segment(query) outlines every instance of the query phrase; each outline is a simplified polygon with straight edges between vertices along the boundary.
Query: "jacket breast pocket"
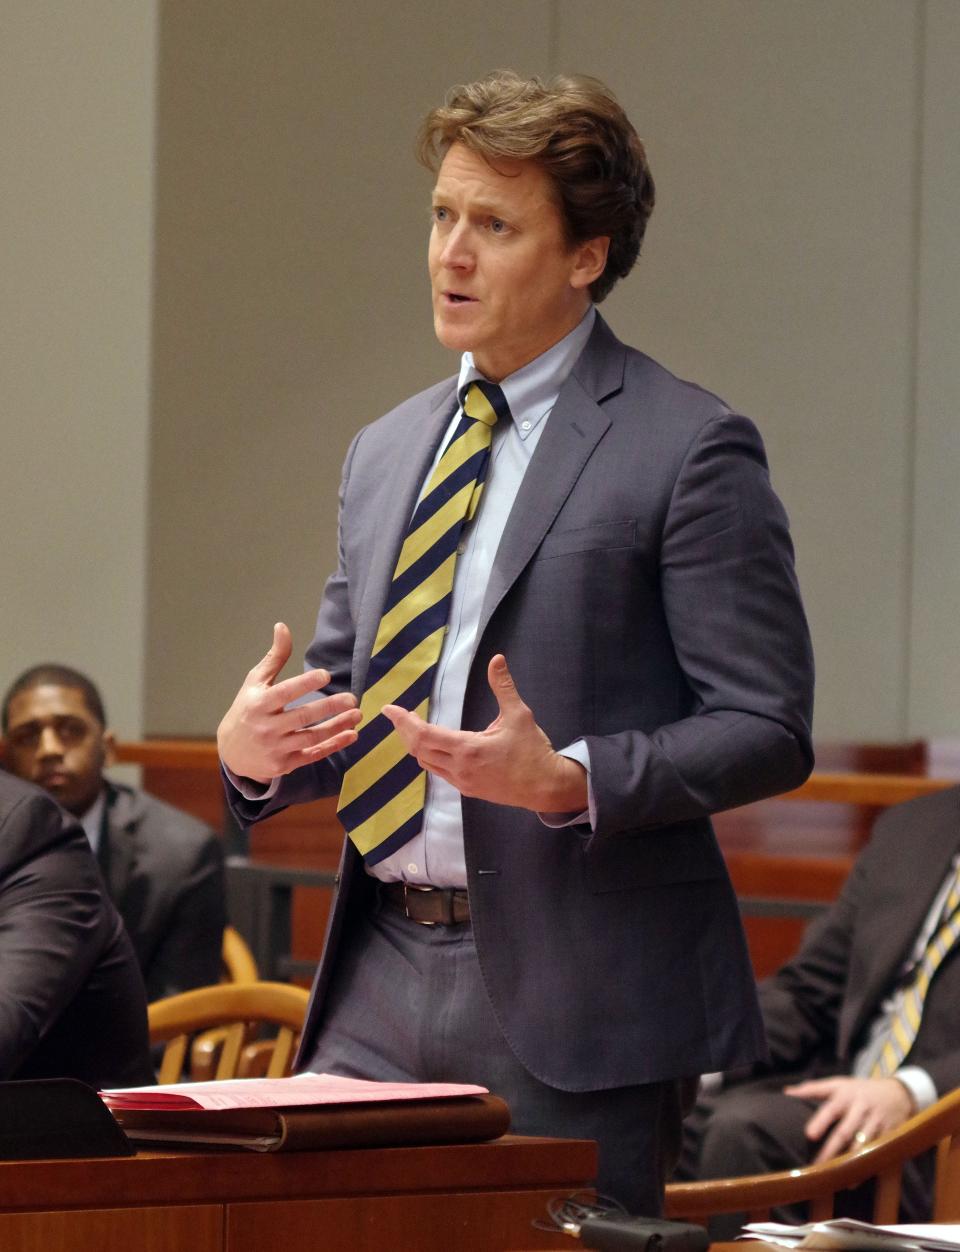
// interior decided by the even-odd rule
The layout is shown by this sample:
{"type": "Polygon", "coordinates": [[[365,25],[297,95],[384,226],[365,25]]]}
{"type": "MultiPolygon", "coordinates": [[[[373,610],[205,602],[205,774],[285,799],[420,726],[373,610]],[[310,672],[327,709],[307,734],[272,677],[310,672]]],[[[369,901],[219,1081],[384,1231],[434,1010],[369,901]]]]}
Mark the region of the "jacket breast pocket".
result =
{"type": "Polygon", "coordinates": [[[632,547],[636,541],[636,522],[631,519],[593,523],[582,527],[552,531],[546,535],[540,546],[537,556],[541,560],[563,555],[596,550],[632,547]]]}

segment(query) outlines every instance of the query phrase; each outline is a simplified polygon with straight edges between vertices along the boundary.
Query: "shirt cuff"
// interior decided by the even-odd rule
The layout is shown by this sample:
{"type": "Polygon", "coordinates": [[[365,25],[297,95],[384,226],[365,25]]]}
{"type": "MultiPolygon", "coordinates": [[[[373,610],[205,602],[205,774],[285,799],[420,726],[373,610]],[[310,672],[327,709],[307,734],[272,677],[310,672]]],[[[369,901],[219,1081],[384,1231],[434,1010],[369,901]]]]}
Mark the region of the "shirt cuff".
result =
{"type": "Polygon", "coordinates": [[[896,1070],[891,1076],[895,1078],[906,1088],[913,1098],[916,1105],[916,1112],[924,1110],[936,1102],[938,1095],[934,1082],[928,1073],[918,1066],[907,1066],[896,1070]]]}
{"type": "Polygon", "coordinates": [[[221,761],[224,772],[229,780],[243,798],[249,801],[265,801],[270,799],[276,794],[281,780],[279,776],[274,778],[267,784],[237,775],[221,761]]]}
{"type": "Polygon", "coordinates": [[[537,816],[543,824],[552,829],[561,829],[571,826],[589,824],[591,831],[595,831],[596,819],[596,802],[592,785],[589,749],[584,739],[578,739],[566,748],[559,750],[559,755],[578,762],[587,773],[588,798],[588,808],[580,813],[564,814],[538,812],[537,816]]]}

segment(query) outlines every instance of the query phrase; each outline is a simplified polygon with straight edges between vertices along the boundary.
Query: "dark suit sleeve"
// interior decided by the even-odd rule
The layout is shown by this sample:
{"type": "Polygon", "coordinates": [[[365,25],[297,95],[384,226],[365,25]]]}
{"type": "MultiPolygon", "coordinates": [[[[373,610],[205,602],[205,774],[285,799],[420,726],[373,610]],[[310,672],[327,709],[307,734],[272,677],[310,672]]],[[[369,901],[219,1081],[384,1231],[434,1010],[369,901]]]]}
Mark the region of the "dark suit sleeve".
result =
{"type": "Polygon", "coordinates": [[[853,870],[838,898],[823,914],[812,922],[796,955],[776,973],[759,984],[759,1000],[773,1068],[784,1071],[799,1070],[818,1057],[836,1057],[841,1012],[850,973],[857,918],[868,890],[869,874],[862,857],[853,870]]]}
{"type": "Polygon", "coordinates": [[[146,974],[147,997],[150,1002],[194,987],[214,985],[221,980],[223,930],[226,923],[224,866],[221,840],[210,830],[206,838],[197,844],[195,854],[178,882],[176,901],[160,943],[151,957],[146,974]]]}
{"type": "Polygon", "coordinates": [[[11,1076],[32,1055],[60,1016],[86,983],[104,945],[104,927],[108,925],[100,879],[86,839],[78,826],[64,833],[60,809],[43,797],[30,795],[14,806],[0,829],[4,868],[0,882],[0,1080],[11,1076]]]}
{"type": "Polygon", "coordinates": [[[687,450],[672,490],[662,529],[659,570],[662,608],[678,664],[689,690],[686,701],[691,713],[654,729],[585,737],[589,748],[599,835],[684,821],[799,786],[812,768],[811,728],[813,680],[812,652],[796,579],[786,515],[770,484],[762,442],[753,424],[741,416],[725,414],[704,424],[687,450]]]}

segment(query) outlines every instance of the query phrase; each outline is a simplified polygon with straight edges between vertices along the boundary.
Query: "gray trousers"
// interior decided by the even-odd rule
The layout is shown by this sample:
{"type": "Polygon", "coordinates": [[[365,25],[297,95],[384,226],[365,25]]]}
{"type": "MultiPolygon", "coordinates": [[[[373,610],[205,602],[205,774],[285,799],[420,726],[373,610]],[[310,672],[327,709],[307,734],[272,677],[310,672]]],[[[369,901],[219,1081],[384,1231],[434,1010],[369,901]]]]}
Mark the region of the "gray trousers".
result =
{"type": "Polygon", "coordinates": [[[318,1044],[307,1068],[374,1080],[462,1082],[480,1084],[504,1099],[511,1109],[513,1134],[597,1139],[599,1146],[598,1191],[618,1200],[631,1213],[655,1216],[661,1212],[663,1186],[679,1154],[683,1095],[691,1085],[675,1081],[589,1092],[566,1092],[540,1083],[515,1057],[501,1033],[482,980],[471,925],[425,926],[411,921],[386,903],[356,922],[347,939],[326,1006],[318,1044]]]}
{"type": "MultiPolygon", "coordinates": [[[[803,1129],[819,1102],[783,1095],[783,1087],[813,1076],[809,1073],[778,1073],[734,1083],[713,1094],[701,1096],[684,1124],[681,1159],[675,1177],[685,1180],[743,1176],[791,1169],[810,1164],[820,1145],[807,1140],[803,1129]]],[[[929,1222],[932,1199],[932,1157],[929,1153],[904,1167],[900,1220],[906,1222],[929,1222]]],[[[872,1213],[872,1183],[843,1194],[837,1205],[837,1214],[870,1220],[872,1213]]],[[[708,1226],[713,1241],[731,1241],[739,1233],[747,1214],[731,1214],[712,1218],[708,1226]]],[[[806,1220],[806,1205],[796,1205],[773,1211],[772,1219],[790,1222],[806,1220]]]]}

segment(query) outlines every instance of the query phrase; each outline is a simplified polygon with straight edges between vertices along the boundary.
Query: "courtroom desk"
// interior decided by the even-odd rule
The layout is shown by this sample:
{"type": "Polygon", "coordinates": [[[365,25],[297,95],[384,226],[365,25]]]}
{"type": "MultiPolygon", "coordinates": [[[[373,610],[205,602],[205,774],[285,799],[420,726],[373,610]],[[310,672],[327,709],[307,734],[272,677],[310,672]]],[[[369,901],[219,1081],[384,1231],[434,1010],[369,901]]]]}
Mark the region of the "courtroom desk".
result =
{"type": "Polygon", "coordinates": [[[596,1173],[596,1145],[590,1141],[507,1137],[491,1143],[424,1147],[260,1154],[249,1152],[143,1152],[134,1157],[84,1160],[0,1162],[0,1247],[5,1252],[259,1252],[275,1248],[340,1252],[490,1252],[508,1249],[546,1249],[570,1246],[566,1236],[535,1231],[530,1221],[545,1217],[548,1200],[590,1188],[596,1173]]]}

